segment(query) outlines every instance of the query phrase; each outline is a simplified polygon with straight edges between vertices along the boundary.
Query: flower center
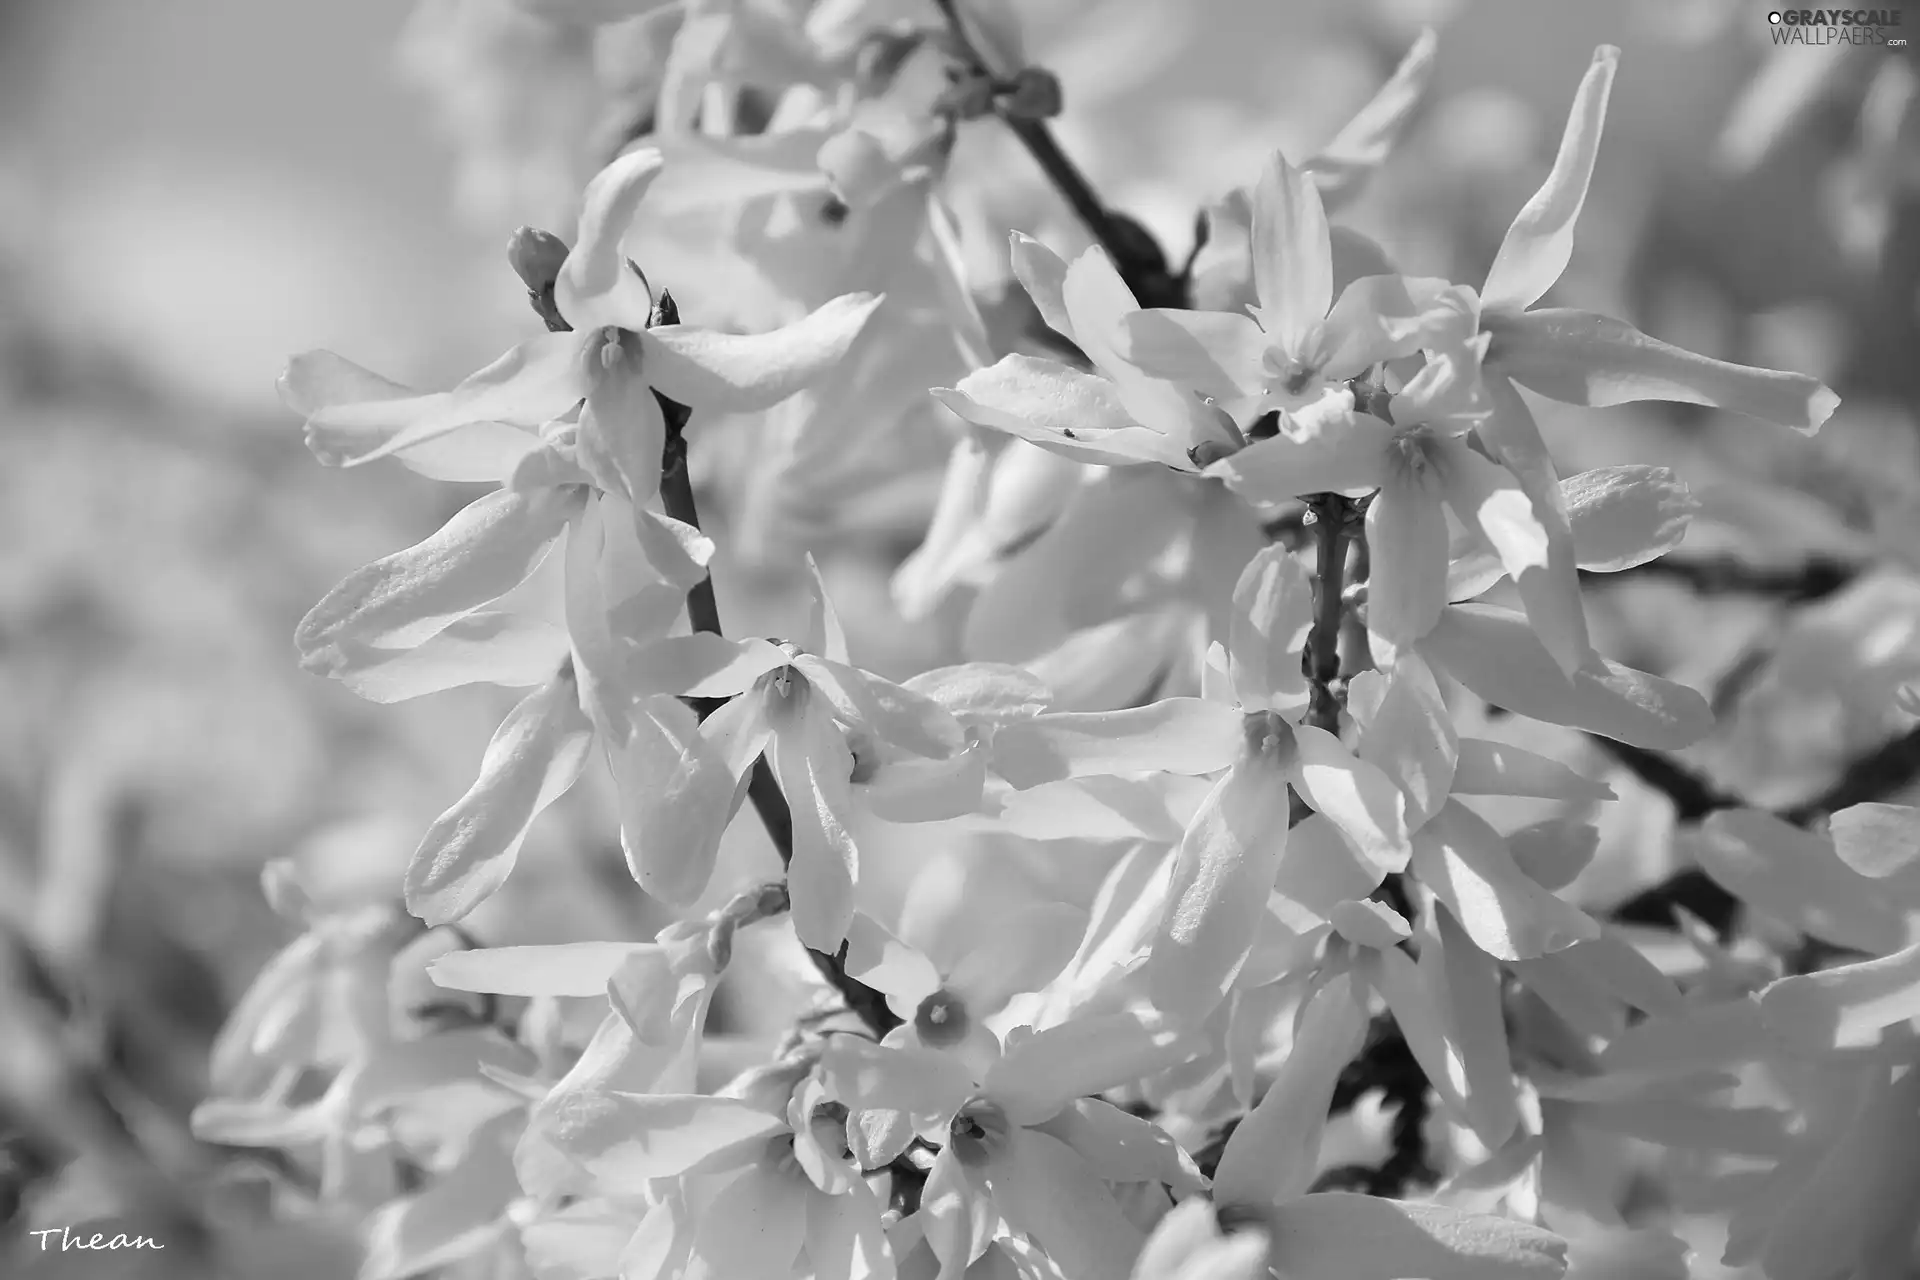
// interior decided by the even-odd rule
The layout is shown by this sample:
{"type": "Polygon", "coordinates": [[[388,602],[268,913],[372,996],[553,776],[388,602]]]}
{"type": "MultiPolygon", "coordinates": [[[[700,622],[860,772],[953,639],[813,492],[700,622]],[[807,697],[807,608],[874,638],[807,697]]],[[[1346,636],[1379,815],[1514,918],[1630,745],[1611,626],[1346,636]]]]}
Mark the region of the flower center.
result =
{"type": "Polygon", "coordinates": [[[995,1149],[1003,1143],[1011,1131],[1011,1126],[1001,1109],[988,1098],[973,1098],[959,1109],[950,1126],[950,1144],[956,1159],[965,1165],[976,1167],[985,1163],[995,1149]]]}
{"type": "Polygon", "coordinates": [[[971,1022],[963,1001],[955,994],[943,989],[925,998],[919,1005],[914,1016],[914,1029],[921,1042],[931,1047],[942,1048],[956,1044],[963,1040],[970,1030],[971,1022]]]}
{"type": "Polygon", "coordinates": [[[1243,719],[1243,754],[1246,758],[1266,762],[1279,768],[1292,762],[1297,753],[1297,741],[1293,726],[1275,711],[1259,711],[1246,714],[1243,719]]]}

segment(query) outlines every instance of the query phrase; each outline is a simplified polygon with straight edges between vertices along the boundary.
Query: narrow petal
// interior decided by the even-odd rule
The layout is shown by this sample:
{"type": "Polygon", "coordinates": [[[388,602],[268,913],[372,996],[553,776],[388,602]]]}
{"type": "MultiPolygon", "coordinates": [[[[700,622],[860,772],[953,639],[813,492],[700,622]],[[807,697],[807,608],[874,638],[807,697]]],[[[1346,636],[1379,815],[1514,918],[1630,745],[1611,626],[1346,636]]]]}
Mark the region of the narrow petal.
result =
{"type": "Polygon", "coordinates": [[[1104,465],[1124,465],[1153,461],[1181,467],[1191,466],[1179,445],[1133,420],[1113,383],[1053,361],[1015,354],[1006,356],[990,367],[970,373],[951,389],[934,388],[933,396],[965,421],[1011,434],[1067,458],[1104,465]]]}
{"type": "Polygon", "coordinates": [[[1624,322],[1600,314],[1570,309],[1545,309],[1518,316],[1487,318],[1487,329],[1494,337],[1488,360],[1525,387],[1557,401],[1597,407],[1652,400],[1705,405],[1777,423],[1807,434],[1815,434],[1839,403],[1839,396],[1816,379],[1801,374],[1739,365],[1702,356],[1654,339],[1624,322]]]}
{"type": "Polygon", "coordinates": [[[1368,507],[1364,521],[1370,556],[1366,619],[1368,631],[1383,652],[1396,653],[1424,637],[1438,621],[1446,603],[1447,522],[1441,500],[1418,479],[1395,469],[1368,507]]]}
{"type": "Polygon", "coordinates": [[[1435,442],[1444,460],[1443,472],[1447,503],[1465,525],[1478,528],[1493,547],[1507,575],[1515,582],[1532,628],[1563,671],[1571,673],[1585,666],[1592,652],[1574,559],[1565,555],[1556,557],[1547,519],[1543,519],[1519,479],[1504,467],[1487,460],[1458,439],[1435,442]]]}
{"type": "Polygon", "coordinates": [[[1509,1218],[1469,1214],[1435,1205],[1417,1204],[1347,1193],[1332,1192],[1309,1195],[1281,1206],[1271,1214],[1272,1246],[1269,1262],[1283,1275],[1350,1277],[1354,1280],[1382,1280],[1417,1276],[1432,1280],[1558,1280],[1566,1270],[1566,1244],[1560,1237],[1509,1218]]]}
{"type": "Polygon", "coordinates": [[[1458,803],[1449,803],[1413,839],[1413,866],[1421,881],[1446,903],[1472,940],[1490,955],[1503,960],[1521,960],[1558,950],[1599,935],[1598,925],[1583,912],[1542,889],[1518,868],[1501,837],[1485,821],[1458,803]]]}
{"type": "Polygon", "coordinates": [[[1368,176],[1385,161],[1426,91],[1432,72],[1438,35],[1430,28],[1424,28],[1390,77],[1374,95],[1325,146],[1301,167],[1312,177],[1327,205],[1336,206],[1353,197],[1368,176]]]}
{"type": "Polygon", "coordinates": [[[1388,473],[1388,450],[1396,434],[1392,425],[1370,415],[1354,414],[1344,392],[1330,398],[1340,403],[1335,410],[1314,415],[1299,435],[1280,434],[1258,441],[1207,468],[1207,474],[1222,479],[1232,491],[1254,502],[1275,502],[1292,497],[1322,492],[1368,489],[1382,484],[1388,473]]]}
{"type": "Polygon", "coordinates": [[[941,1266],[935,1280],[961,1280],[971,1263],[982,1257],[1001,1225],[991,1196],[956,1157],[950,1145],[936,1157],[922,1190],[921,1211],[914,1217],[924,1228],[926,1243],[941,1266]]]}
{"type": "Polygon", "coordinates": [[[1404,869],[1411,854],[1406,816],[1406,798],[1396,784],[1379,767],[1351,755],[1333,734],[1311,726],[1301,725],[1293,729],[1299,754],[1293,781],[1308,804],[1331,820],[1368,862],[1390,875],[1404,869]]]}
{"type": "Polygon", "coordinates": [[[1016,788],[1023,789],[1071,777],[1164,770],[1187,775],[1205,775],[1227,767],[1235,759],[1241,744],[1241,714],[1234,709],[1196,698],[1173,698],[1122,711],[1050,713],[1003,727],[993,738],[994,769],[1016,788]]]}
{"type": "Polygon", "coordinates": [[[365,646],[395,650],[422,642],[460,618],[500,598],[530,576],[580,505],[579,493],[555,490],[528,495],[502,490],[473,501],[424,542],[370,564],[341,582],[307,614],[295,631],[303,668],[322,674],[354,664],[349,650],[365,646]]]}
{"type": "Polygon", "coordinates": [[[1011,264],[1015,275],[1027,292],[1047,325],[1071,341],[1075,337],[1064,299],[1064,287],[1068,264],[1055,252],[1040,242],[1018,231],[1011,232],[1011,264]]]}
{"type": "Polygon", "coordinates": [[[462,918],[506,881],[533,818],[574,785],[585,765],[593,740],[593,725],[580,707],[577,687],[569,668],[522,701],[507,716],[489,744],[473,787],[428,829],[409,866],[404,887],[408,909],[432,926],[462,918]]]}
{"type": "Polygon", "coordinates": [[[613,976],[631,955],[655,949],[655,944],[622,942],[580,942],[554,945],[496,947],[460,950],[441,956],[429,966],[429,974],[438,985],[453,990],[523,996],[568,996],[588,998],[604,995],[613,976]]]}
{"type": "Polygon", "coordinates": [[[631,270],[622,246],[633,227],[640,202],[666,163],[662,154],[654,148],[639,148],[615,159],[591,179],[583,196],[575,244],[564,261],[555,282],[555,299],[561,313],[577,331],[608,326],[632,330],[644,329],[650,317],[652,299],[645,281],[631,270]]]}
{"type": "Polygon", "coordinates": [[[903,687],[932,698],[963,722],[999,725],[1026,719],[1045,711],[1052,698],[1044,683],[1023,667],[1003,663],[973,662],[924,671],[903,681],[903,687]]]}
{"type": "Polygon", "coordinates": [[[1862,803],[1834,813],[1828,827],[1838,857],[1862,877],[1889,882],[1889,887],[1904,890],[1920,881],[1920,877],[1920,807],[1880,803],[1862,803]]]}
{"type": "Polygon", "coordinates": [[[853,729],[871,733],[884,741],[923,758],[943,760],[953,757],[966,746],[966,736],[958,721],[934,699],[846,664],[806,654],[795,661],[795,668],[804,673],[810,684],[831,703],[834,716],[853,729]]]}
{"type": "MultiPolygon", "coordinates": [[[[1438,911],[1434,922],[1439,943],[1447,1022],[1459,1048],[1463,1067],[1462,1091],[1466,1117],[1483,1144],[1493,1151],[1505,1146],[1520,1121],[1519,1093],[1515,1083],[1504,1010],[1503,977],[1497,965],[1471,941],[1449,912],[1438,911]]],[[[1421,965],[1429,964],[1423,951],[1421,965]]]]}
{"type": "Polygon", "coordinates": [[[1127,367],[1125,318],[1139,310],[1139,304],[1103,247],[1096,245],[1079,254],[1068,266],[1062,282],[1062,298],[1074,340],[1095,367],[1111,375],[1127,367]]]}
{"type": "Polygon", "coordinates": [[[1713,715],[1704,698],[1694,689],[1603,659],[1567,677],[1534,634],[1522,614],[1478,604],[1448,606],[1438,625],[1421,641],[1422,656],[1487,702],[1532,719],[1579,728],[1649,750],[1676,750],[1700,740],[1712,729],[1713,715]]]}
{"type": "MultiPolygon", "coordinates": [[[[337,466],[356,466],[388,456],[417,453],[431,441],[480,425],[488,431],[500,423],[534,428],[563,414],[587,392],[585,372],[579,358],[584,341],[578,334],[546,334],[515,347],[449,391],[391,399],[339,401],[318,407],[308,418],[308,437],[326,441],[377,437],[370,448],[337,458],[337,466]]],[[[283,394],[292,399],[305,391],[292,368],[283,377],[283,394]]]]}
{"type": "Polygon", "coordinates": [[[1288,713],[1304,707],[1309,693],[1300,658],[1315,615],[1312,582],[1304,565],[1279,545],[1269,545],[1250,559],[1234,590],[1228,643],[1233,687],[1243,705],[1288,713]]]}
{"type": "Polygon", "coordinates": [[[563,1098],[547,1136],[556,1148],[609,1185],[627,1185],[699,1170],[722,1170],[753,1159],[759,1144],[787,1129],[785,1119],[734,1098],[700,1095],[646,1094],[616,1091],[579,1091],[563,1098]]]}
{"type": "Polygon", "coordinates": [[[1214,1177],[1214,1198],[1217,1204],[1266,1208],[1287,1202],[1304,1193],[1313,1180],[1334,1088],[1365,1040],[1368,1022],[1365,998],[1349,974],[1337,974],[1317,990],[1297,1020],[1291,1051],[1254,1108],[1235,1129],[1222,1154],[1214,1177]]]}
{"type": "Polygon", "coordinates": [[[880,1202],[864,1181],[855,1179],[845,1194],[831,1196],[816,1190],[809,1193],[806,1212],[805,1247],[815,1280],[892,1280],[896,1273],[894,1258],[882,1224],[880,1202]]]}
{"type": "Polygon", "coordinates": [[[884,1046],[853,1036],[834,1036],[827,1039],[819,1070],[830,1094],[853,1110],[896,1110],[944,1124],[976,1088],[973,1076],[957,1056],[932,1049],[884,1046]]]}
{"type": "Polygon", "coordinates": [[[1263,360],[1272,341],[1249,316],[1226,312],[1155,309],[1139,310],[1125,317],[1123,357],[1151,375],[1179,383],[1209,397],[1225,401],[1260,394],[1264,388],[1263,360]]]}
{"type": "Polygon", "coordinates": [[[1360,375],[1375,363],[1400,359],[1424,349],[1436,349],[1471,336],[1471,325],[1461,317],[1462,303],[1449,283],[1439,278],[1413,278],[1392,274],[1369,274],[1353,279],[1341,292],[1328,314],[1319,355],[1320,374],[1331,381],[1360,375]]]}
{"type": "Polygon", "coordinates": [[[666,432],[664,412],[643,369],[644,353],[640,339],[629,331],[610,331],[587,358],[599,366],[580,419],[579,446],[580,461],[604,491],[622,496],[635,509],[643,508],[658,494],[666,432]]]}
{"type": "Polygon", "coordinates": [[[1702,868],[1722,887],[1765,914],[1829,942],[1873,953],[1891,952],[1905,944],[1907,932],[1900,904],[1889,900],[1880,884],[1861,876],[1840,861],[1830,842],[1759,810],[1730,810],[1713,814],[1701,828],[1697,851],[1702,868]]]}
{"type": "Polygon", "coordinates": [[[1461,738],[1450,792],[1459,795],[1500,795],[1572,801],[1612,800],[1618,797],[1609,785],[1585,777],[1557,760],[1508,744],[1484,739],[1461,738]]]}
{"type": "Polygon", "coordinates": [[[983,1172],[998,1207],[1011,1226],[1031,1237],[1060,1268],[1061,1274],[1081,1280],[1127,1280],[1146,1234],[1131,1222],[1098,1175],[1078,1154],[1054,1137],[1034,1130],[1015,1128],[1003,1148],[992,1152],[983,1172]]]}
{"type": "Polygon", "coordinates": [[[1619,56],[1617,47],[1600,45],[1576,93],[1555,162],[1545,182],[1516,217],[1500,247],[1480,295],[1486,311],[1520,311],[1536,302],[1560,277],[1571,257],[1576,222],[1586,197],[1619,56]]]}
{"type": "Polygon", "coordinates": [[[848,781],[853,763],[851,753],[825,707],[809,696],[805,706],[774,715],[773,766],[795,821],[789,877],[794,927],[805,945],[832,953],[838,949],[853,915],[853,891],[859,875],[859,857],[846,822],[853,806],[848,781]]]}
{"type": "Polygon", "coordinates": [[[1237,763],[1218,783],[1191,822],[1175,853],[1166,909],[1158,927],[1147,969],[1148,985],[1156,1006],[1190,1022],[1200,1022],[1222,1000],[1252,948],[1288,840],[1289,806],[1283,778],[1275,770],[1237,763]]]}
{"type": "Polygon", "coordinates": [[[806,1240],[807,1210],[812,1190],[801,1181],[762,1167],[750,1168],[719,1191],[702,1216],[696,1229],[694,1256],[705,1266],[705,1274],[730,1280],[786,1280],[796,1274],[798,1257],[806,1240]]]}
{"type": "Polygon", "coordinates": [[[614,777],[622,847],[635,880],[646,892],[672,905],[690,905],[705,889],[711,877],[721,838],[733,814],[739,780],[723,751],[705,736],[695,714],[676,697],[658,695],[636,701],[627,715],[623,740],[608,743],[608,761],[614,777]]]}
{"type": "Polygon", "coordinates": [[[1012,996],[1041,989],[1064,969],[1078,950],[1087,928],[1087,912],[1078,906],[1058,902],[1033,902],[999,914],[991,927],[978,930],[972,944],[951,967],[946,986],[967,1001],[968,1008],[982,1015],[1003,1007],[1012,996]]]}
{"type": "Polygon", "coordinates": [[[1141,1080],[1189,1059],[1202,1047],[1154,1014],[1128,1012],[1080,1017],[1016,1041],[988,1071],[982,1083],[983,1092],[1002,1108],[1010,1122],[1017,1126],[1039,1124],[1055,1116],[1073,1100],[1141,1080]]]}
{"type": "MultiPolygon", "coordinates": [[[[1417,831],[1451,794],[1460,745],[1448,708],[1430,669],[1415,653],[1401,654],[1384,683],[1382,697],[1365,722],[1357,753],[1362,760],[1381,769],[1406,796],[1406,827],[1417,831]]],[[[1362,673],[1370,680],[1379,679],[1370,673],[1362,673]]]]}
{"type": "Polygon", "coordinates": [[[1177,1193],[1199,1190],[1205,1183],[1191,1157],[1159,1126],[1097,1098],[1079,1098],[1049,1121],[1034,1127],[1060,1140],[1085,1159],[1097,1175],[1108,1182],[1152,1182],[1165,1184],[1177,1193]]]}
{"type": "Polygon", "coordinates": [[[637,696],[664,694],[706,698],[734,697],[751,689],[760,676],[790,664],[791,656],[773,644],[761,639],[735,640],[703,631],[687,635],[670,637],[656,641],[635,654],[627,669],[631,691],[637,696]]]}
{"type": "Polygon", "coordinates": [[[392,648],[371,646],[347,637],[336,638],[333,648],[336,664],[329,673],[355,695],[385,705],[478,682],[510,688],[527,688],[544,683],[569,655],[568,632],[548,621],[503,609],[485,609],[457,618],[438,633],[415,645],[392,648]]]}
{"type": "Polygon", "coordinates": [[[1285,352],[1300,353],[1311,329],[1325,318],[1333,299],[1330,233],[1319,190],[1309,175],[1291,165],[1278,150],[1269,157],[1253,195],[1253,266],[1262,327],[1285,352]]]}
{"type": "Polygon", "coordinates": [[[1328,818],[1315,812],[1291,829],[1273,884],[1273,893],[1319,917],[1327,918],[1340,903],[1366,897],[1378,887],[1387,873],[1381,865],[1357,853],[1353,845],[1328,818]]]}
{"type": "MultiPolygon", "coordinates": [[[[382,446],[413,423],[420,408],[445,401],[423,396],[328,351],[316,349],[293,357],[277,383],[283,403],[307,419],[306,446],[322,464],[339,467],[382,446]],[[366,405],[387,405],[386,421],[376,421],[367,413],[343,415],[334,411],[366,405]]],[[[404,449],[396,455],[406,467],[428,478],[460,482],[498,482],[510,475],[521,459],[541,445],[536,431],[504,423],[476,421],[438,438],[404,449]]]]}
{"type": "MultiPolygon", "coordinates": [[[[1662,556],[1680,544],[1700,503],[1673,471],[1665,468],[1632,465],[1596,468],[1570,476],[1559,483],[1578,569],[1607,573],[1627,570],[1662,556]]],[[[1505,576],[1507,571],[1490,545],[1458,553],[1450,570],[1450,600],[1461,601],[1482,594],[1505,576]]]]}
{"type": "Polygon", "coordinates": [[[1920,1016],[1920,943],[1885,956],[1779,980],[1761,992],[1760,1005],[1769,1030],[1803,1053],[1818,1054],[1840,1049],[1863,1048],[1879,1042],[1886,1029],[1920,1016]]]}
{"type": "Polygon", "coordinates": [[[712,412],[744,412],[769,408],[817,381],[844,358],[883,299],[871,294],[849,294],[829,301],[805,317],[779,329],[756,335],[730,335],[686,325],[661,326],[643,331],[645,373],[654,387],[672,400],[712,412]]]}

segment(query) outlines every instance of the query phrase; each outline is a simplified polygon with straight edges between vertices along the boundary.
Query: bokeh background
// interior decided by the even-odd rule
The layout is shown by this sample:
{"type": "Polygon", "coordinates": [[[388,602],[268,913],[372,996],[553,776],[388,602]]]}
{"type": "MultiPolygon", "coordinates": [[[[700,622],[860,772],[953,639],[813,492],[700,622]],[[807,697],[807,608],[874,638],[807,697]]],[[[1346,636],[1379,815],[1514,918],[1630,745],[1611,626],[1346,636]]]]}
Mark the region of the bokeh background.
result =
{"type": "MultiPolygon", "coordinates": [[[[269,909],[259,879],[269,859],[292,858],[343,899],[392,890],[420,831],[464,789],[509,695],[473,688],[378,708],[298,669],[289,636],[304,611],[349,569],[423,537],[473,494],[384,467],[332,472],[311,461],[273,383],[290,352],[325,346],[416,386],[446,385],[537,328],[501,251],[522,222],[565,230],[608,123],[576,45],[528,38],[502,1],[12,0],[0,6],[0,853],[0,1215],[10,1231],[147,1211],[136,1162],[191,1199],[245,1204],[247,1179],[186,1133],[213,1037],[239,994],[294,928],[269,909]],[[65,1054],[96,1063],[119,1120],[95,1114],[54,1066],[65,1054]]],[[[1621,44],[1624,60],[1572,267],[1553,298],[1609,312],[1695,351],[1826,378],[1846,401],[1817,441],[1742,419],[1665,407],[1541,413],[1567,471],[1630,460],[1677,467],[1707,503],[1683,554],[1733,553],[1760,567],[1838,566],[1847,586],[1812,603],[1694,593],[1654,579],[1596,589],[1588,605],[1609,654],[1712,690],[1726,725],[1694,762],[1758,802],[1802,797],[1900,721],[1888,690],[1920,674],[1920,436],[1920,126],[1914,60],[1878,50],[1772,49],[1760,0],[1018,0],[1034,60],[1058,72],[1068,96],[1058,135],[1107,197],[1184,255],[1198,208],[1252,177],[1269,148],[1304,155],[1369,96],[1423,24],[1441,28],[1434,91],[1398,152],[1351,217],[1412,272],[1476,282],[1551,158],[1567,103],[1595,43],[1621,44]]],[[[849,499],[813,540],[862,662],[896,676],[955,658],[951,617],[903,623],[886,587],[930,510],[945,442],[917,423],[916,464],[849,499]]],[[[603,788],[586,785],[541,821],[514,885],[473,922],[489,943],[634,936],[662,919],[625,877],[603,788]]],[[[987,122],[971,127],[953,178],[969,261],[984,296],[1003,285],[1005,228],[1019,226],[1070,252],[1085,240],[1021,154],[987,122]]],[[[1677,855],[1662,800],[1619,778],[1602,854],[1576,891],[1604,904],[1659,876],[1677,855]]],[[[745,323],[756,313],[752,281],[694,247],[656,261],[691,319],[745,323]]],[[[770,552],[737,559],[719,578],[725,612],[744,630],[792,630],[791,563],[770,552]]],[[[355,1255],[345,1232],[261,1222],[258,1275],[346,1277],[355,1255]]],[[[753,502],[730,470],[750,441],[717,432],[694,459],[704,506],[744,524],[753,502]]],[[[173,1274],[149,1258],[53,1260],[24,1252],[19,1266],[64,1276],[173,1274]]],[[[768,983],[731,993],[726,1017],[751,1032],[786,998],[777,967],[768,983]]],[[[1597,773],[1609,765],[1554,730],[1539,744],[1597,773]]],[[[746,866],[768,855],[747,830],[728,855],[746,866]]]]}

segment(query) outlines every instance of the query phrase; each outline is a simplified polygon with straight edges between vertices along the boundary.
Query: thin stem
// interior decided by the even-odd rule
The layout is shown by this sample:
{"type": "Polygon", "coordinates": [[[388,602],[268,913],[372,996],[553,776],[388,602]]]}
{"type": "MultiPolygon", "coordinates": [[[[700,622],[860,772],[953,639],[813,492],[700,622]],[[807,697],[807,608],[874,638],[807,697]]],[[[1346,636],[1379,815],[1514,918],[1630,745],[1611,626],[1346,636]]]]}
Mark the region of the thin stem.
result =
{"type": "MultiPolygon", "coordinates": [[[[1051,184],[1110,257],[1143,307],[1186,307],[1187,277],[1171,273],[1164,251],[1150,233],[1138,223],[1107,208],[1086,176],[1059,144],[1045,120],[1015,113],[996,95],[993,111],[1020,141],[1051,184]]],[[[992,79],[995,70],[975,46],[960,15],[957,0],[935,0],[946,22],[955,49],[972,75],[992,79]]]]}
{"type": "Polygon", "coordinates": [[[1340,643],[1343,617],[1346,562],[1352,522],[1353,502],[1338,494],[1326,493],[1309,498],[1310,527],[1316,545],[1316,614],[1307,641],[1305,660],[1311,695],[1306,722],[1330,733],[1339,734],[1340,702],[1334,688],[1341,674],[1340,643]]]}

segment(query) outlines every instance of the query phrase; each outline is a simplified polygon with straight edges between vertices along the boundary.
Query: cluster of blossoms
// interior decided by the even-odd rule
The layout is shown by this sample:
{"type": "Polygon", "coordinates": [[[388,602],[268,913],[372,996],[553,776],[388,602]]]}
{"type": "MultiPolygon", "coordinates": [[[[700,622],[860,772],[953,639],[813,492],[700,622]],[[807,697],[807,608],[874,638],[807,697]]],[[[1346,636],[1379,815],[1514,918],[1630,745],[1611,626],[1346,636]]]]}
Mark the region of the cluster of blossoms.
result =
{"type": "MultiPolygon", "coordinates": [[[[1554,759],[1456,726],[1480,704],[1654,752],[1689,746],[1713,725],[1698,692],[1599,655],[1590,640],[1578,575],[1636,567],[1679,543],[1695,503],[1671,471],[1626,465],[1561,477],[1518,388],[1579,406],[1679,400],[1815,431],[1837,403],[1814,379],[1696,356],[1603,315],[1537,306],[1568,264],[1618,58],[1602,47],[1577,89],[1557,158],[1478,287],[1395,272],[1385,251],[1327,216],[1387,154],[1426,82],[1430,38],[1329,146],[1298,165],[1279,153],[1211,218],[1210,270],[1239,278],[1237,311],[1143,306],[1107,247],[1068,260],[1016,233],[1012,269],[1053,336],[993,361],[938,192],[956,124],[974,113],[1030,122],[1036,89],[1004,12],[945,5],[948,29],[893,24],[889,4],[793,7],[686,3],[670,45],[656,128],[587,183],[573,243],[522,231],[512,257],[549,329],[448,391],[418,394],[324,351],[296,357],[281,384],[321,461],[349,466],[389,457],[431,478],[496,484],[425,541],[353,573],[298,628],[303,664],[379,702],[480,682],[528,691],[500,725],[471,788],[426,831],[404,880],[415,931],[387,904],[318,904],[284,871],[274,884],[309,929],[263,976],[228,1028],[200,1132],[318,1162],[322,1200],[368,1215],[368,1280],[427,1273],[602,1280],[1016,1276],[1034,1280],[1686,1276],[1686,1244],[1630,1207],[1638,1176],[1663,1162],[1678,1210],[1735,1209],[1728,1256],[1783,1280],[1900,1273],[1920,1210],[1920,946],[1920,814],[1879,803],[1844,810],[1821,835],[1752,810],[1721,813],[1700,834],[1701,866],[1761,915],[1866,959],[1793,976],[1701,928],[1662,950],[1561,896],[1598,847],[1588,813],[1614,793],[1554,759]],[[895,682],[857,666],[818,573],[799,640],[723,634],[687,468],[687,443],[720,416],[764,413],[786,465],[922,419],[930,365],[951,369],[952,459],[928,532],[893,584],[910,615],[967,594],[961,661],[895,682]],[[748,800],[773,836],[785,875],[641,941],[481,947],[458,924],[508,881],[531,823],[598,761],[612,773],[625,860],[639,889],[682,912],[711,895],[722,837],[748,800]],[[717,196],[744,242],[798,276],[805,315],[751,336],[686,325],[625,252],[657,186],[725,167],[717,196]],[[831,988],[767,1063],[734,1070],[703,1033],[738,928],[785,918],[831,988]],[[1351,1064],[1390,1037],[1425,1078],[1395,1100],[1417,1172],[1394,1187],[1322,1176],[1351,1064]],[[1561,802],[1565,816],[1504,831],[1475,807],[1484,796],[1561,802]],[[775,104],[764,127],[736,139],[708,107],[746,89],[775,104]],[[1093,869],[1091,896],[1007,871],[1057,861],[1093,869]],[[860,251],[803,262],[793,255],[836,234],[860,251]]],[[[628,21],[627,6],[579,4],[568,21],[628,21]]]]}

